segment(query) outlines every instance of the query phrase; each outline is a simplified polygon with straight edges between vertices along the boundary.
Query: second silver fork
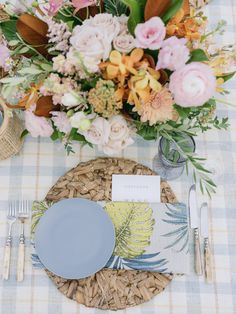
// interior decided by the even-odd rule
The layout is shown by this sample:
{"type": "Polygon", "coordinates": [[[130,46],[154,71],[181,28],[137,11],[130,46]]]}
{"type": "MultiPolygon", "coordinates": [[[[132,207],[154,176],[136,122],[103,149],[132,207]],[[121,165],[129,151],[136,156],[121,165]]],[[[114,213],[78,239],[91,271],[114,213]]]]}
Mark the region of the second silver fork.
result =
{"type": "Polygon", "coordinates": [[[19,204],[19,213],[18,217],[21,223],[21,230],[20,234],[18,251],[17,270],[17,281],[19,282],[23,281],[24,277],[24,273],[25,255],[25,239],[24,230],[25,220],[29,218],[29,205],[28,201],[24,200],[22,200],[19,204]]]}

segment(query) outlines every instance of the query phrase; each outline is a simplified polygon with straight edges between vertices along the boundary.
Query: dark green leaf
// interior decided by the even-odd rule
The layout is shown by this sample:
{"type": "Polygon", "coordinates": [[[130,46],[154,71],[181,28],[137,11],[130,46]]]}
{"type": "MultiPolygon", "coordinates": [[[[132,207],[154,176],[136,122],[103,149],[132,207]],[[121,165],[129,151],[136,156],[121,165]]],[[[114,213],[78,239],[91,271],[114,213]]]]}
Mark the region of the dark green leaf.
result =
{"type": "Polygon", "coordinates": [[[8,42],[9,41],[14,40],[18,40],[18,38],[16,34],[17,30],[16,29],[16,20],[14,19],[12,20],[11,20],[0,23],[0,28],[2,31],[4,35],[8,42]]]}
{"type": "Polygon", "coordinates": [[[216,77],[219,78],[223,78],[224,79],[224,83],[225,82],[231,79],[232,77],[233,79],[234,74],[235,76],[236,71],[232,73],[227,75],[221,76],[216,77]]]}
{"type": "Polygon", "coordinates": [[[188,62],[188,63],[193,62],[209,61],[209,59],[206,54],[202,49],[196,49],[191,52],[191,56],[188,62]]]}
{"type": "Polygon", "coordinates": [[[144,21],[144,9],[146,2],[146,0],[119,0],[128,7],[129,7],[130,13],[128,23],[128,27],[131,34],[134,34],[134,31],[136,27],[136,25],[144,21]]]}
{"type": "Polygon", "coordinates": [[[162,16],[162,20],[166,23],[180,10],[184,2],[184,0],[172,0],[171,3],[171,5],[164,15],[162,16]]]}
{"type": "Polygon", "coordinates": [[[23,138],[28,134],[29,134],[29,132],[26,128],[21,134],[20,138],[22,139],[23,138]]]}
{"type": "Polygon", "coordinates": [[[105,10],[106,12],[111,14],[115,16],[119,16],[123,14],[127,14],[128,9],[127,5],[122,2],[123,1],[117,0],[104,0],[104,4],[105,10]]]}
{"type": "Polygon", "coordinates": [[[59,139],[59,135],[57,130],[54,130],[53,135],[52,133],[51,138],[53,141],[57,141],[55,140],[59,139]]]}

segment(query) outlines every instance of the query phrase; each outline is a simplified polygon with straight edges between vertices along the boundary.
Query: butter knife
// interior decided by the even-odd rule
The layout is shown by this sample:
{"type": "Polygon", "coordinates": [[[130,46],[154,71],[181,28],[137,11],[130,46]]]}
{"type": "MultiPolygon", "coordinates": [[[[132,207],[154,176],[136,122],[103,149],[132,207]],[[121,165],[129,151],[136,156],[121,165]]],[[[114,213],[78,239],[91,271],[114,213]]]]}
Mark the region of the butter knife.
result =
{"type": "Polygon", "coordinates": [[[204,260],[205,274],[206,280],[208,283],[212,283],[213,281],[212,262],[212,255],[209,242],[209,234],[208,215],[208,205],[207,203],[203,203],[201,207],[201,235],[204,239],[204,260]]]}
{"type": "Polygon", "coordinates": [[[197,204],[196,189],[195,183],[194,185],[192,185],[189,191],[189,208],[190,226],[194,231],[194,253],[195,271],[198,275],[202,275],[202,266],[201,251],[200,247],[199,230],[199,216],[197,204]]]}

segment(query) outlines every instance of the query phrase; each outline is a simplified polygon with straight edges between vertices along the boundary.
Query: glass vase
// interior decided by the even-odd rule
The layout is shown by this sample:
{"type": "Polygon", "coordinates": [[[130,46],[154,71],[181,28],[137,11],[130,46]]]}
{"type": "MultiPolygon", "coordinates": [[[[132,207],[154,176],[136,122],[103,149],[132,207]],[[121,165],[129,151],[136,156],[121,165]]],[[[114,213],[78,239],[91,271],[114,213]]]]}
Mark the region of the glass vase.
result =
{"type": "Polygon", "coordinates": [[[177,140],[173,141],[174,140],[169,140],[165,137],[161,137],[159,142],[158,153],[153,160],[153,170],[159,174],[163,180],[172,180],[176,179],[181,176],[183,172],[186,165],[187,157],[186,159],[185,153],[191,153],[195,152],[196,145],[193,137],[187,135],[183,135],[182,137],[177,140]],[[183,150],[184,154],[181,153],[183,150]]]}

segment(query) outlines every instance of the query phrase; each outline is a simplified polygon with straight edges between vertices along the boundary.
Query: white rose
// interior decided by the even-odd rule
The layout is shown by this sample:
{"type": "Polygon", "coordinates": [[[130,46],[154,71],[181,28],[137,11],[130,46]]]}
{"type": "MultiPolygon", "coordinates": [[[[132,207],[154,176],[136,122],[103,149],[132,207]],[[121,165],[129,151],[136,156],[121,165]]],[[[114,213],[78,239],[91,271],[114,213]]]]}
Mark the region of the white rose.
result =
{"type": "Polygon", "coordinates": [[[134,143],[133,139],[129,137],[129,138],[126,139],[122,141],[110,141],[105,145],[102,148],[103,152],[107,155],[112,155],[120,153],[122,150],[128,146],[133,144],[134,143]]]}
{"type": "Polygon", "coordinates": [[[89,26],[96,28],[103,32],[104,36],[106,36],[111,42],[120,32],[120,24],[117,18],[111,14],[107,13],[102,13],[89,18],[90,19],[85,20],[83,24],[89,26]]]}
{"type": "Polygon", "coordinates": [[[10,0],[7,5],[7,9],[11,12],[16,14],[19,15],[28,11],[29,8],[32,8],[32,3],[33,5],[34,0],[10,0]]]}
{"type": "Polygon", "coordinates": [[[70,41],[73,47],[78,51],[85,57],[89,57],[98,62],[96,63],[100,63],[101,59],[106,60],[108,57],[110,53],[111,49],[111,42],[100,29],[96,29],[95,27],[88,26],[86,25],[82,25],[80,26],[76,26],[73,31],[70,41]]]}
{"type": "Polygon", "coordinates": [[[117,17],[118,21],[120,25],[120,33],[118,34],[127,33],[128,31],[128,25],[127,27],[128,21],[128,16],[127,16],[124,14],[120,15],[122,16],[117,17]]]}
{"type": "Polygon", "coordinates": [[[133,36],[132,35],[123,33],[123,34],[118,35],[113,41],[113,45],[115,49],[122,53],[128,53],[133,49],[135,48],[135,40],[133,36]]]}
{"type": "Polygon", "coordinates": [[[86,140],[91,143],[97,145],[104,145],[108,142],[110,131],[110,126],[109,122],[105,119],[101,117],[97,117],[92,123],[91,126],[88,131],[83,134],[84,135],[86,140]]]}
{"type": "Polygon", "coordinates": [[[85,112],[77,112],[69,119],[72,127],[78,129],[79,133],[83,134],[85,132],[91,127],[91,120],[83,113],[85,112]]]}
{"type": "Polygon", "coordinates": [[[72,92],[70,93],[66,93],[62,96],[61,101],[62,104],[67,107],[73,107],[77,106],[81,103],[80,98],[78,98],[76,94],[72,92]]]}
{"type": "Polygon", "coordinates": [[[115,153],[118,153],[123,149],[129,145],[133,144],[133,140],[130,136],[131,131],[130,130],[125,119],[120,115],[117,115],[112,117],[109,121],[110,127],[110,132],[109,139],[108,143],[102,146],[101,148],[104,152],[105,154],[112,155],[115,153]]]}

